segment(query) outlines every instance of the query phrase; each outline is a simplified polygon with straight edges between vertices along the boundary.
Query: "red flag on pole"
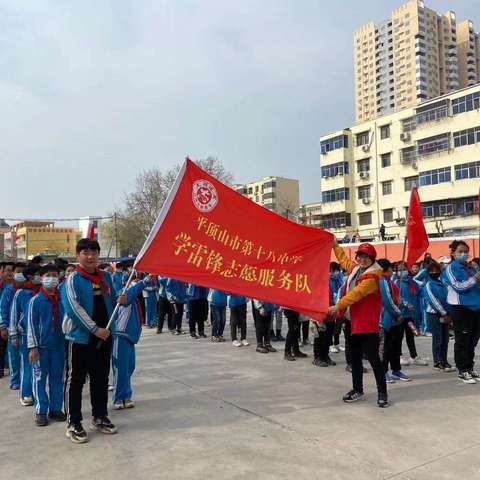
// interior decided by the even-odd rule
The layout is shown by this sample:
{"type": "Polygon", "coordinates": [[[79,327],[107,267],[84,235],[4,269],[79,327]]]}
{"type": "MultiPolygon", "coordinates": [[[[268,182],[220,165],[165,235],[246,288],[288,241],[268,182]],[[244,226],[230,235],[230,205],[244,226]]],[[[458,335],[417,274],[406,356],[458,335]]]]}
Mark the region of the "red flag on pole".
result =
{"type": "Polygon", "coordinates": [[[408,211],[407,228],[407,258],[406,262],[409,269],[418,260],[421,255],[425,253],[429,246],[429,240],[424,225],[421,204],[418,192],[418,188],[415,185],[412,189],[411,194],[410,203],[408,211]]]}
{"type": "Polygon", "coordinates": [[[260,206],[218,181],[187,159],[184,164],[147,240],[136,259],[134,267],[137,271],[159,274],[191,283],[273,303],[299,311],[319,320],[324,318],[329,305],[328,272],[333,236],[325,231],[292,222],[260,206]]]}
{"type": "Polygon", "coordinates": [[[89,226],[88,235],[88,239],[93,240],[95,235],[95,227],[93,221],[89,226]]]}

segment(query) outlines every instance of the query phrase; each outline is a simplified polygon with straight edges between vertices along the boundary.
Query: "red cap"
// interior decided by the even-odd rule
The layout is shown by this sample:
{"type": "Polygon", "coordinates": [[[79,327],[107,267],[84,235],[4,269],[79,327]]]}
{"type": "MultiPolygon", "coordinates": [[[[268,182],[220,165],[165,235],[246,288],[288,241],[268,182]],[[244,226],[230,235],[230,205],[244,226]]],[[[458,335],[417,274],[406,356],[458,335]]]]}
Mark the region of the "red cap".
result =
{"type": "Polygon", "coordinates": [[[364,243],[360,245],[359,246],[356,253],[356,254],[361,253],[365,254],[373,260],[375,260],[377,256],[377,254],[376,250],[373,245],[372,245],[368,243],[364,243]]]}

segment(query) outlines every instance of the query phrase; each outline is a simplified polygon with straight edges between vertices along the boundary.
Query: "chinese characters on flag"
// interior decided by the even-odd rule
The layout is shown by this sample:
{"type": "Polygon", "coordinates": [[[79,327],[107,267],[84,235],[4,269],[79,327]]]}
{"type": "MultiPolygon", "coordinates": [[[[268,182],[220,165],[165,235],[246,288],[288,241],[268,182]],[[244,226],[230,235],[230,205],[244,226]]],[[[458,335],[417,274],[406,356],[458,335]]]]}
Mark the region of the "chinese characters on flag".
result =
{"type": "Polygon", "coordinates": [[[165,204],[146,242],[136,260],[135,269],[178,279],[190,283],[262,300],[296,310],[318,320],[323,320],[329,304],[328,272],[333,236],[325,231],[294,223],[254,203],[212,177],[187,159],[165,204]]]}

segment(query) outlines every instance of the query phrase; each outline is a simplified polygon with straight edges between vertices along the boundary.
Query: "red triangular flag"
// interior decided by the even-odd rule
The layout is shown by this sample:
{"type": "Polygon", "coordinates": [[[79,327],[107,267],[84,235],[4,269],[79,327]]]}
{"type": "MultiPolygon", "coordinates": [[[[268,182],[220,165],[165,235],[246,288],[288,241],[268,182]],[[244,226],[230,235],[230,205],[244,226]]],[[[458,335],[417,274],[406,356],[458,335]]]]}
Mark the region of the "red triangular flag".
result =
{"type": "Polygon", "coordinates": [[[423,220],[421,204],[417,187],[414,186],[411,191],[411,195],[407,221],[407,258],[406,262],[409,269],[418,260],[421,255],[425,253],[429,246],[429,240],[425,228],[423,220]]]}
{"type": "Polygon", "coordinates": [[[93,240],[95,235],[95,228],[93,223],[92,222],[89,226],[88,237],[88,239],[93,240]]]}

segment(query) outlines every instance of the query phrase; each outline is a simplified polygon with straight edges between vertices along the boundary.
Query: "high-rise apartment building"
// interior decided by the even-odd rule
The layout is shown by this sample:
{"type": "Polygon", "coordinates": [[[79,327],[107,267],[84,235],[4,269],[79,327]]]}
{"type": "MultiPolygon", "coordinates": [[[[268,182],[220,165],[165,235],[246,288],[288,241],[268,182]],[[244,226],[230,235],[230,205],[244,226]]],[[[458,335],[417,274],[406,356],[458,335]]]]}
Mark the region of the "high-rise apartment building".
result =
{"type": "Polygon", "coordinates": [[[412,185],[418,185],[426,229],[430,236],[478,235],[478,194],[480,183],[480,85],[468,87],[405,109],[337,131],[321,137],[320,146],[321,181],[322,201],[310,218],[308,207],[303,217],[304,222],[315,226],[320,218],[322,227],[331,230],[339,239],[356,234],[364,241],[378,240],[380,225],[385,224],[387,236],[392,239],[402,238],[405,232],[405,222],[412,185]]]}
{"type": "Polygon", "coordinates": [[[256,203],[281,215],[290,218],[297,214],[299,206],[299,184],[298,180],[281,177],[275,177],[269,176],[257,181],[245,184],[238,184],[231,187],[256,203]]]}
{"type": "Polygon", "coordinates": [[[476,84],[480,79],[479,35],[474,32],[472,22],[468,20],[457,25],[455,14],[452,10],[442,14],[425,6],[422,0],[410,0],[406,3],[394,10],[389,19],[379,23],[369,22],[354,33],[355,102],[356,122],[362,122],[412,106],[455,90],[476,84]]]}

